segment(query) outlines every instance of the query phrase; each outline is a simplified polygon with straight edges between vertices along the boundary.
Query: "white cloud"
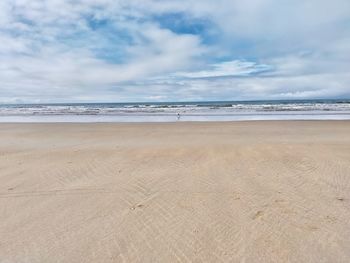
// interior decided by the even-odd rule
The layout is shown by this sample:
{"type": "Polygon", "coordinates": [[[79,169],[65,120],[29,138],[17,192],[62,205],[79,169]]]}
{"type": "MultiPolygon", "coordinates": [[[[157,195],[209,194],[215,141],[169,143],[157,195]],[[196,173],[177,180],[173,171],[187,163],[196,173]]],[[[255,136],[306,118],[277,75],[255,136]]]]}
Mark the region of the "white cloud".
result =
{"type": "Polygon", "coordinates": [[[77,0],[2,0],[0,6],[0,102],[77,101],[82,100],[99,101],[224,99],[329,97],[350,96],[350,82],[348,70],[350,62],[350,0],[320,1],[316,0],[302,1],[253,0],[249,1],[209,0],[163,0],[77,0]],[[208,20],[213,26],[210,30],[215,32],[215,38],[208,42],[205,35],[190,35],[164,28],[161,21],[154,20],[153,15],[165,15],[169,13],[181,13],[187,20],[196,19],[208,20]],[[95,30],[88,22],[97,23],[106,20],[110,27],[104,31],[95,30]]]}
{"type": "Polygon", "coordinates": [[[246,61],[235,60],[233,61],[227,61],[210,65],[210,69],[206,70],[190,72],[181,72],[174,74],[175,77],[196,78],[207,78],[230,77],[238,76],[236,77],[248,76],[252,74],[256,74],[272,69],[270,66],[263,64],[259,64],[254,62],[246,61]]]}

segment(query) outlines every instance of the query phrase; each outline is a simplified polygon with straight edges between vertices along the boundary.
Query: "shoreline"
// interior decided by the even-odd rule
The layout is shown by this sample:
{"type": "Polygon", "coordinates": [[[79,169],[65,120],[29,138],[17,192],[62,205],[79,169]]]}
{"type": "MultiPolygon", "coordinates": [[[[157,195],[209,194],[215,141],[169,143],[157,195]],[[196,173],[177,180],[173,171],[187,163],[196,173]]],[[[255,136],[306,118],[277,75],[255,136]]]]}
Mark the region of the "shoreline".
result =
{"type": "Polygon", "coordinates": [[[96,122],[0,122],[0,126],[7,125],[83,125],[81,126],[88,125],[111,125],[109,126],[118,125],[122,125],[126,126],[131,125],[174,125],[172,124],[181,125],[197,125],[195,124],[202,125],[200,124],[207,125],[215,125],[220,124],[225,125],[236,124],[240,124],[259,123],[263,124],[270,123],[309,123],[307,122],[314,123],[328,123],[326,122],[334,123],[332,122],[339,123],[343,122],[346,123],[350,123],[350,119],[310,119],[312,120],[306,119],[296,119],[286,120],[283,119],[279,120],[243,120],[227,121],[223,121],[217,120],[219,121],[171,121],[165,122],[167,121],[155,122],[148,121],[132,122],[104,122],[100,121],[96,122]]]}
{"type": "Polygon", "coordinates": [[[0,116],[0,123],[148,123],[146,122],[153,123],[191,122],[230,122],[253,121],[314,121],[318,120],[323,121],[344,120],[350,120],[350,113],[325,114],[321,115],[317,114],[297,114],[277,114],[239,115],[180,115],[180,117],[174,114],[172,115],[129,115],[119,116],[83,115],[65,116],[61,115],[53,116],[50,115],[46,116],[0,116]]]}

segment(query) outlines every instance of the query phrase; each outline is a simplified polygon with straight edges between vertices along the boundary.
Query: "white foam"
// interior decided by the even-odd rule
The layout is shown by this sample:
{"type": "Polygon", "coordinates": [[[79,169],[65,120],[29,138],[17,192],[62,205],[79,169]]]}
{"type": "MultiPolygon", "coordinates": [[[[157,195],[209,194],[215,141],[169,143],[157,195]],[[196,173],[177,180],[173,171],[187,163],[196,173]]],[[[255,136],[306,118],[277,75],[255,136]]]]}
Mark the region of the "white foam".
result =
{"type": "Polygon", "coordinates": [[[166,104],[87,104],[65,105],[0,105],[0,122],[136,122],[140,122],[177,121],[177,113],[181,115],[180,121],[224,121],[247,120],[299,119],[350,119],[350,103],[302,103],[298,102],[282,103],[231,103],[216,103],[166,104]]]}

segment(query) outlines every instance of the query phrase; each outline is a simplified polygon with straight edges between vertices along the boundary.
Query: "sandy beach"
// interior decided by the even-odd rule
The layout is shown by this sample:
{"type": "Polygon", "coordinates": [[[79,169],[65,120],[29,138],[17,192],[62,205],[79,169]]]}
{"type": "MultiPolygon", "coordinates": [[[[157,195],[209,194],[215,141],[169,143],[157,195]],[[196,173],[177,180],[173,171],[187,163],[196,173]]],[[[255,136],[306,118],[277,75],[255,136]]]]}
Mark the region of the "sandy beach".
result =
{"type": "Polygon", "coordinates": [[[318,262],[350,262],[350,121],[267,121],[262,122],[123,124],[0,124],[0,262],[318,262]]]}

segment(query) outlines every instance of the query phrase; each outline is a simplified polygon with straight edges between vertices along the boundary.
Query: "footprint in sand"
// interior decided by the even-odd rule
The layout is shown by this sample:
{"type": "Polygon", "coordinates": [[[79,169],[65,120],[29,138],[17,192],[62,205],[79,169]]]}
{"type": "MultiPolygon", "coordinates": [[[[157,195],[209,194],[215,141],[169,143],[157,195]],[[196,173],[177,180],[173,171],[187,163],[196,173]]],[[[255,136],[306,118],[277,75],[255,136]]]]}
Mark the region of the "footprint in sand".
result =
{"type": "Polygon", "coordinates": [[[264,214],[264,212],[262,211],[257,211],[253,217],[253,221],[254,220],[263,216],[264,214]]]}
{"type": "Polygon", "coordinates": [[[143,204],[139,204],[135,206],[133,206],[129,209],[134,210],[135,210],[135,209],[144,207],[144,205],[143,204]]]}

